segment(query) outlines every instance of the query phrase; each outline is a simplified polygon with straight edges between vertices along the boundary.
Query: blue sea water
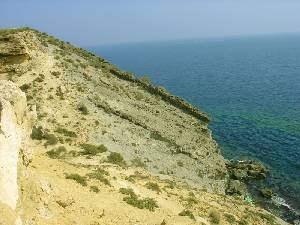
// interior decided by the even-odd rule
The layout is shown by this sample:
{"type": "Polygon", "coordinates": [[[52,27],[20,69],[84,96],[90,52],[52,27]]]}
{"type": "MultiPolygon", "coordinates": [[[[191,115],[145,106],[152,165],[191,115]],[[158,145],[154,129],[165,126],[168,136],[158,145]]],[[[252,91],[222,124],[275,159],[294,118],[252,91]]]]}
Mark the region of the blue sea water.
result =
{"type": "Polygon", "coordinates": [[[89,49],[107,59],[122,69],[133,72],[139,76],[146,75],[150,77],[154,84],[166,87],[170,92],[187,100],[209,114],[212,119],[210,127],[226,158],[231,159],[253,159],[260,160],[271,169],[271,176],[267,182],[261,185],[269,186],[298,211],[300,207],[300,35],[279,35],[271,36],[211,39],[128,44],[94,47],[89,49]]]}

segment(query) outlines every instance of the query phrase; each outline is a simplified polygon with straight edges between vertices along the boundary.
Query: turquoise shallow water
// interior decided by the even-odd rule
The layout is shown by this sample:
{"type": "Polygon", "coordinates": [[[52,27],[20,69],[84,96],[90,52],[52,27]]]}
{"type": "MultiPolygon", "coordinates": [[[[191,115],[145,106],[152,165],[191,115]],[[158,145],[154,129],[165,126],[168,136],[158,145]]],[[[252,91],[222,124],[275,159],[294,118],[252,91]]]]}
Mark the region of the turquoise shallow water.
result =
{"type": "Polygon", "coordinates": [[[259,159],[272,170],[271,177],[263,184],[272,187],[282,197],[298,211],[300,207],[300,35],[273,36],[241,38],[179,41],[117,45],[96,47],[90,49],[123,69],[139,75],[148,75],[152,80],[154,84],[164,86],[170,91],[196,105],[209,114],[213,120],[210,125],[215,138],[223,150],[223,154],[230,159],[259,159]]]}

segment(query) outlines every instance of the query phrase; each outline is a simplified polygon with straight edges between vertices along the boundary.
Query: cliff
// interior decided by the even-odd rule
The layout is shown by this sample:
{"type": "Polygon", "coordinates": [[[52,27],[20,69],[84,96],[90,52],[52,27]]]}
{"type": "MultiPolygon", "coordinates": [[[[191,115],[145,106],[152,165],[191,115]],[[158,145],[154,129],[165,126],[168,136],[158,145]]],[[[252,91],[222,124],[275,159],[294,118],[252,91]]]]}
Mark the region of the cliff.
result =
{"type": "Polygon", "coordinates": [[[1,158],[11,158],[11,164],[6,160],[1,160],[1,169],[11,171],[1,173],[0,192],[10,185],[9,195],[4,194],[0,201],[4,209],[9,208],[14,217],[6,218],[24,224],[211,224],[285,224],[282,220],[244,200],[243,196],[229,196],[225,194],[228,183],[228,174],[224,159],[208,128],[209,119],[207,115],[183,100],[168,93],[165,89],[153,86],[147,79],[137,79],[131,74],[120,70],[102,58],[43,33],[30,29],[20,29],[0,30],[0,98],[2,108],[1,127],[4,132],[0,140],[0,150],[1,158]],[[30,128],[31,137],[27,136],[30,128]],[[22,158],[17,165],[17,158],[22,158]],[[21,102],[15,105],[12,101],[21,102]]]}

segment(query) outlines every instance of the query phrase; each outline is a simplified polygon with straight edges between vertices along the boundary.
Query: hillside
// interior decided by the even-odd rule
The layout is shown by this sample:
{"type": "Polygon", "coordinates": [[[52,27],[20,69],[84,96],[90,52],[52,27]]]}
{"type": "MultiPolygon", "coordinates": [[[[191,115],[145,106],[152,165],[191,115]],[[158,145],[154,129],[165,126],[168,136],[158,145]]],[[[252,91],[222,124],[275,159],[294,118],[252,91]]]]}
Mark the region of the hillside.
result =
{"type": "Polygon", "coordinates": [[[179,98],[170,94],[163,87],[154,87],[146,77],[136,79],[133,74],[122,71],[102,58],[43,33],[27,28],[0,30],[0,116],[1,124],[0,137],[1,155],[0,188],[1,196],[11,196],[0,198],[0,224],[24,224],[28,225],[63,224],[93,225],[100,224],[122,225],[129,224],[170,225],[201,224],[285,224],[283,221],[245,200],[243,196],[230,196],[225,194],[228,187],[229,177],[224,159],[208,128],[209,118],[206,114],[179,98]]]}

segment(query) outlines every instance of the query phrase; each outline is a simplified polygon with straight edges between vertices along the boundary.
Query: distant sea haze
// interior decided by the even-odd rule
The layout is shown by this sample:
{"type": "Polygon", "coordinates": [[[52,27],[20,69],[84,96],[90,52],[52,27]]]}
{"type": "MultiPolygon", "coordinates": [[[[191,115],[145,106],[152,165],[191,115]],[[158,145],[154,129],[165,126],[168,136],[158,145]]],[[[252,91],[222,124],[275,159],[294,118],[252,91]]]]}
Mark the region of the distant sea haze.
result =
{"type": "Polygon", "coordinates": [[[271,178],[259,185],[270,187],[291,206],[299,212],[300,206],[300,35],[274,36],[206,40],[158,42],[95,47],[89,49],[107,59],[122,69],[133,72],[138,75],[148,75],[152,80],[154,84],[166,87],[170,92],[187,100],[209,114],[212,119],[210,127],[213,131],[214,137],[220,145],[226,158],[231,159],[253,159],[262,161],[265,165],[271,169],[271,178]]]}

